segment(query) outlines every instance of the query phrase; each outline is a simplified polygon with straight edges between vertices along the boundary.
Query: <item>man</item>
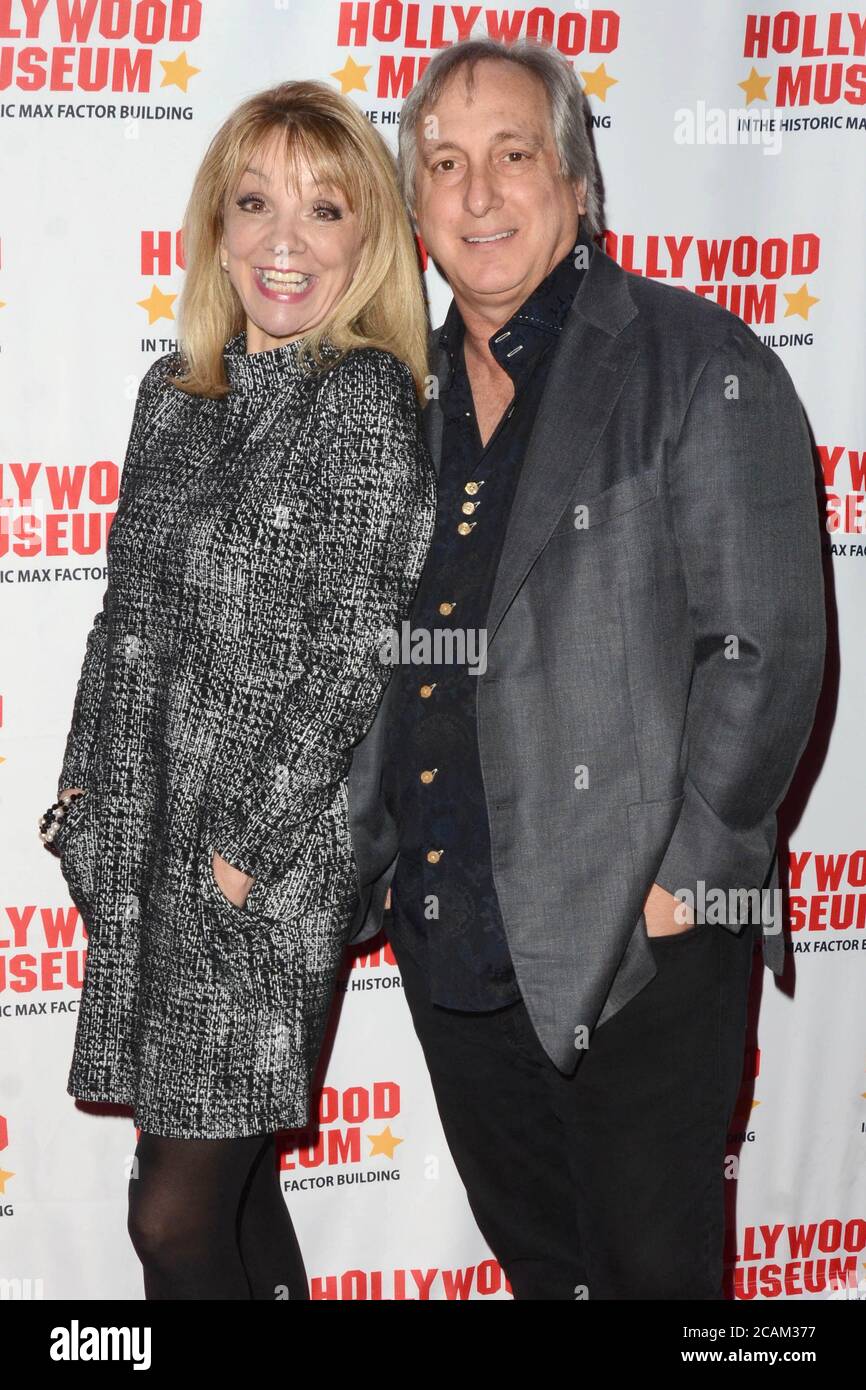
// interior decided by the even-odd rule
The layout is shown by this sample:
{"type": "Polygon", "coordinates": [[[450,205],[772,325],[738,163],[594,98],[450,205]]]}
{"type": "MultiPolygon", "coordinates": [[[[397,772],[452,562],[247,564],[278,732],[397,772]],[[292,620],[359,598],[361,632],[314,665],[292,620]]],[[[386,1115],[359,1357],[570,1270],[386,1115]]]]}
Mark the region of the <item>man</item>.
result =
{"type": "Polygon", "coordinates": [[[374,724],[354,754],[348,797],[361,892],[355,941],[378,930],[387,888],[393,888],[390,935],[444,1129],[476,1220],[519,1298],[721,1299],[726,1129],[740,1081],[753,942],[761,934],[765,962],[778,974],[785,958],[779,918],[702,911],[704,901],[778,884],[775,815],[808,737],[821,682],[825,636],[819,530],[808,431],[787,371],[736,316],[697,296],[625,273],[590,240],[600,229],[598,182],[579,84],[549,49],[479,40],[450,47],[431,63],[401,112],[400,151],[407,201],[424,242],[455,296],[432,347],[436,389],[425,413],[439,480],[438,523],[410,623],[419,662],[396,665],[374,724]]]}

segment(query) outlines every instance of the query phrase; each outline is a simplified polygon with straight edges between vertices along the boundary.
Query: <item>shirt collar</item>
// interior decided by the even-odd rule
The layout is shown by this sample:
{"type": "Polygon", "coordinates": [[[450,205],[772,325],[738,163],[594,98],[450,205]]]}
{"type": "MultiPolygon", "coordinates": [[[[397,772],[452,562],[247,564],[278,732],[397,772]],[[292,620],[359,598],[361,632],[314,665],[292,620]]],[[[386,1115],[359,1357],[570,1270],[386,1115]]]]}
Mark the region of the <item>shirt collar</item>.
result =
{"type": "MultiPolygon", "coordinates": [[[[537,357],[560,333],[586,269],[577,259],[588,262],[595,245],[581,229],[576,244],[587,248],[588,256],[576,259],[574,247],[569,250],[507,321],[487,340],[491,352],[501,367],[516,381],[534,363],[537,357]]],[[[454,375],[461,360],[465,328],[456,300],[452,299],[443,325],[439,332],[439,344],[447,353],[450,366],[447,383],[440,389],[447,390],[453,382],[454,375]]]]}

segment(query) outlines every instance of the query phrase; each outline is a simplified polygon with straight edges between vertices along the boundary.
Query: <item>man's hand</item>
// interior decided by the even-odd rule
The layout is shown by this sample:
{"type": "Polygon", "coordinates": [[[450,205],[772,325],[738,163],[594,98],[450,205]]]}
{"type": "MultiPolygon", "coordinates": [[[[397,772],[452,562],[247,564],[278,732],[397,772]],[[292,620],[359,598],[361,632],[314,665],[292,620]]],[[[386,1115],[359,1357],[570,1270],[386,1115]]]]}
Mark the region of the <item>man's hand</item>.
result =
{"type": "Polygon", "coordinates": [[[215,851],[212,860],[212,871],[217,884],[227,899],[239,908],[243,908],[248,894],[255,880],[225,860],[215,851]]]}
{"type": "Polygon", "coordinates": [[[693,912],[690,906],[667,891],[658,884],[654,883],[644,905],[644,912],[648,935],[652,937],[672,935],[687,930],[694,922],[693,912]]]}

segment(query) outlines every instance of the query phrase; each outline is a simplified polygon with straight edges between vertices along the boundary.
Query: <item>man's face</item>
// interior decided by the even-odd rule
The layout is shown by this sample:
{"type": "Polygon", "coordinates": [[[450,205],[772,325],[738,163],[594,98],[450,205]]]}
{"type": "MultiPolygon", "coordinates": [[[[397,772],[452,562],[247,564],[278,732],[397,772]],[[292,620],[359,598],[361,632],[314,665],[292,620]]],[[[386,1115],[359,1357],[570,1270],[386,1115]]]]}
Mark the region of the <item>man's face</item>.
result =
{"type": "Polygon", "coordinates": [[[546,92],[540,79],[507,61],[484,59],[474,67],[475,93],[470,100],[465,89],[465,70],[459,70],[445,88],[433,111],[419,120],[415,219],[426,247],[446,277],[456,297],[479,307],[523,301],[576,241],[580,213],[585,213],[585,180],[577,186],[561,178],[546,92]]]}

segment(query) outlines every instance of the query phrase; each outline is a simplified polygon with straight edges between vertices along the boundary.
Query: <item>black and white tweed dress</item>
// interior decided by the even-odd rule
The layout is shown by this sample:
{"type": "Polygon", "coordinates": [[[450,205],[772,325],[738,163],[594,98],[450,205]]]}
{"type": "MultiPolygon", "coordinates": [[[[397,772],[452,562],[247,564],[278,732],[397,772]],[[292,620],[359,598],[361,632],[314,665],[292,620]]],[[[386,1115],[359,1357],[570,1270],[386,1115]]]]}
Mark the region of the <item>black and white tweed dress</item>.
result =
{"type": "Polygon", "coordinates": [[[89,933],[86,967],[67,1091],[80,1099],[131,1104],[136,1125],[153,1134],[188,1138],[231,1137],[305,1125],[309,1117],[309,1087],[358,893],[345,786],[353,746],[369,728],[392,668],[379,660],[383,633],[407,616],[430,542],[435,512],[435,477],[410,370],[389,352],[363,347],[310,378],[293,343],[247,356],[243,331],[224,348],[231,393],[221,401],[189,396],[167,382],[182,364],[175,353],[153,362],[139,389],[116,515],[108,537],[108,587],[88,638],[58,787],[85,786],[56,841],[64,879],[89,933]],[[256,879],[241,909],[224,897],[211,871],[213,849],[256,879]]]}

